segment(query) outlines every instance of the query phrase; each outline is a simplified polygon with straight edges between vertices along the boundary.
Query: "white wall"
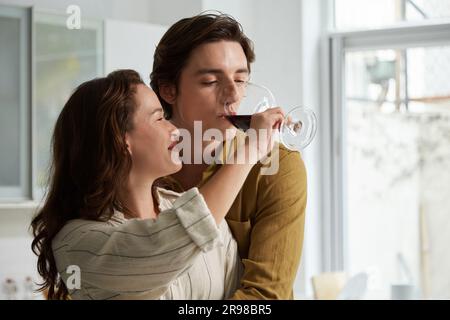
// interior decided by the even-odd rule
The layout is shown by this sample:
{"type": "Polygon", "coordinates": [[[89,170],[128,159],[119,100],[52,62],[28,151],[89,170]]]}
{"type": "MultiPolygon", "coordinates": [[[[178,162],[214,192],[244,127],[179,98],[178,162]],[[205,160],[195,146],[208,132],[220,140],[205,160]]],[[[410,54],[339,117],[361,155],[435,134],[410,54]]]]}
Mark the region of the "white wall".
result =
{"type": "Polygon", "coordinates": [[[156,24],[165,25],[169,26],[181,19],[187,17],[195,15],[202,11],[202,0],[186,0],[182,1],[178,0],[150,0],[150,16],[149,22],[156,24]]]}
{"type": "Polygon", "coordinates": [[[152,1],[144,0],[133,0],[131,1],[115,0],[43,0],[0,0],[0,4],[4,4],[18,6],[23,6],[28,7],[33,6],[37,9],[44,10],[48,10],[62,12],[66,12],[67,7],[70,5],[78,5],[81,9],[81,18],[85,17],[101,19],[111,19],[147,22],[151,22],[151,7],[152,1]]]}
{"type": "MultiPolygon", "coordinates": [[[[31,244],[32,238],[29,232],[28,228],[30,224],[33,210],[29,208],[17,208],[13,210],[8,210],[3,204],[0,208],[0,280],[2,285],[6,278],[10,278],[17,282],[18,288],[18,298],[23,297],[23,284],[25,277],[30,276],[36,281],[38,277],[36,267],[37,259],[31,251],[31,244]]],[[[0,300],[5,298],[3,291],[0,291],[0,300]]]]}
{"type": "Polygon", "coordinates": [[[111,20],[105,21],[105,46],[104,50],[105,56],[105,74],[118,69],[133,69],[139,72],[142,78],[147,85],[149,84],[149,78],[153,65],[153,57],[154,51],[159,41],[167,28],[159,25],[154,25],[146,23],[141,23],[125,21],[111,20]]]}
{"type": "Polygon", "coordinates": [[[321,93],[322,72],[321,67],[322,47],[320,46],[322,38],[327,28],[328,22],[326,14],[327,8],[327,1],[317,0],[302,0],[301,16],[301,69],[300,73],[301,81],[301,104],[314,110],[318,120],[318,130],[315,139],[307,148],[303,154],[308,173],[308,192],[307,221],[305,229],[305,245],[301,271],[302,281],[298,282],[301,296],[312,297],[311,277],[324,271],[323,250],[322,218],[323,214],[322,182],[323,180],[321,144],[322,137],[320,128],[327,125],[321,118],[321,112],[323,100],[321,93]]]}

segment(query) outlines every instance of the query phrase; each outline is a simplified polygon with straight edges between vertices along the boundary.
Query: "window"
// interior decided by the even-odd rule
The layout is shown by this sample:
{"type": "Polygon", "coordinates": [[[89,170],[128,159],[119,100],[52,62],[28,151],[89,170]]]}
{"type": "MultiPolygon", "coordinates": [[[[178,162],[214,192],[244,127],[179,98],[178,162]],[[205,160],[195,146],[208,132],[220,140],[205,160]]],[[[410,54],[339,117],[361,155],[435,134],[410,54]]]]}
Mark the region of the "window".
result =
{"type": "MultiPolygon", "coordinates": [[[[450,84],[447,77],[450,72],[450,24],[443,21],[419,25],[408,25],[368,30],[374,26],[367,19],[366,30],[331,33],[329,37],[330,85],[332,96],[330,100],[331,140],[329,147],[332,153],[330,192],[334,196],[328,220],[330,225],[328,230],[331,236],[328,240],[331,251],[326,265],[333,270],[346,270],[350,275],[365,271],[371,275],[368,298],[391,298],[391,285],[402,283],[414,285],[420,298],[450,299],[450,255],[448,250],[450,217],[450,148],[450,84]]],[[[358,12],[362,10],[372,11],[374,21],[389,20],[389,5],[396,1],[375,1],[365,9],[360,5],[344,7],[353,1],[336,1],[335,14],[338,27],[340,11],[358,12]]],[[[446,15],[445,6],[450,7],[449,1],[413,1],[426,7],[441,4],[440,14],[446,15]]]]}
{"type": "Polygon", "coordinates": [[[448,277],[449,262],[442,264],[442,258],[430,254],[430,250],[437,251],[444,250],[449,240],[439,225],[449,223],[449,206],[445,206],[450,180],[450,151],[448,147],[450,140],[450,84],[445,79],[450,70],[450,46],[413,48],[402,50],[359,51],[346,53],[345,129],[347,138],[344,147],[347,156],[345,181],[347,185],[347,218],[348,242],[347,251],[349,272],[354,273],[369,267],[379,273],[379,278],[391,283],[409,281],[419,284],[426,290],[425,294],[440,298],[447,298],[448,288],[441,288],[442,277],[448,277]]]}

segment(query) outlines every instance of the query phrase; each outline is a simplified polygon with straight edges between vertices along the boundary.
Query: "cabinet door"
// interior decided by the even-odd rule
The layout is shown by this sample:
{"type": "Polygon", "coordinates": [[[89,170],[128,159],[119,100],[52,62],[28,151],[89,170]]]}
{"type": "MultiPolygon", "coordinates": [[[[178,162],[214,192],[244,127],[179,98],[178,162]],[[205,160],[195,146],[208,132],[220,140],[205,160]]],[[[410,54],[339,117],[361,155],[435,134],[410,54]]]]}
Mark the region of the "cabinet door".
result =
{"type": "Polygon", "coordinates": [[[35,175],[35,198],[40,199],[47,180],[50,156],[50,142],[56,120],[65,103],[75,88],[83,82],[103,75],[103,21],[83,18],[80,29],[68,29],[66,25],[67,15],[63,14],[53,14],[42,12],[36,12],[34,20],[35,36],[34,68],[35,74],[35,110],[34,114],[36,126],[34,144],[36,166],[35,175]]]}
{"type": "Polygon", "coordinates": [[[29,66],[30,48],[30,10],[26,9],[0,6],[0,126],[1,130],[0,139],[0,152],[1,156],[0,167],[0,197],[3,201],[14,200],[22,200],[30,197],[29,187],[30,183],[29,168],[29,118],[30,96],[30,70],[29,66]]]}

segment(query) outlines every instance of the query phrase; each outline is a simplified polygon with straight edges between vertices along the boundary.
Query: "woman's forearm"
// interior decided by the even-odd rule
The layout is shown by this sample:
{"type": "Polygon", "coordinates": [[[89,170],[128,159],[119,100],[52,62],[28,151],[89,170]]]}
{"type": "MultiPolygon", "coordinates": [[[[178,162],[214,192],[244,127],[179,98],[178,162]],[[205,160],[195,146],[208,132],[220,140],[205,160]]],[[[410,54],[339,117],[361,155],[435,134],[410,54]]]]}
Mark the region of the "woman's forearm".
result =
{"type": "MultiPolygon", "coordinates": [[[[250,128],[257,134],[252,137],[248,135],[249,131],[243,140],[237,139],[237,150],[245,153],[246,164],[234,164],[235,161],[227,161],[199,190],[202,194],[217,223],[220,224],[230,208],[243,185],[250,171],[255,163],[270,152],[273,146],[272,139],[273,129],[274,131],[285,118],[280,107],[269,109],[263,112],[252,115],[250,128]]],[[[234,160],[239,153],[238,151],[236,154],[232,153],[228,159],[232,156],[234,160]]]]}
{"type": "MultiPolygon", "coordinates": [[[[229,164],[225,163],[221,167],[203,186],[199,188],[200,193],[202,194],[217,224],[220,224],[231,207],[236,197],[243,185],[248,175],[254,164],[250,163],[246,164],[229,164]]],[[[248,148],[247,143],[244,148],[248,148]]]]}

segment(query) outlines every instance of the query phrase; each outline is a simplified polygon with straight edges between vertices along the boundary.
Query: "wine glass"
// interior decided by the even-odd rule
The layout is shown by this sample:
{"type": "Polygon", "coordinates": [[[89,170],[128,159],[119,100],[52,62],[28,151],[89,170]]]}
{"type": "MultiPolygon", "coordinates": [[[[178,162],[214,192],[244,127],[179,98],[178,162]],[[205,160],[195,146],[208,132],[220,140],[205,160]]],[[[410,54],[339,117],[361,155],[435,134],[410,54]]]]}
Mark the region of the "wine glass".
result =
{"type": "MultiPolygon", "coordinates": [[[[269,108],[276,106],[276,101],[274,96],[270,90],[266,87],[249,82],[238,84],[237,89],[240,100],[233,104],[225,103],[224,105],[225,117],[237,128],[245,131],[250,128],[251,116],[256,113],[262,112],[269,108]]],[[[296,107],[289,111],[286,115],[280,127],[280,139],[283,145],[292,150],[300,151],[310,144],[316,134],[317,126],[317,120],[315,114],[311,109],[303,107],[296,107]]]]}

